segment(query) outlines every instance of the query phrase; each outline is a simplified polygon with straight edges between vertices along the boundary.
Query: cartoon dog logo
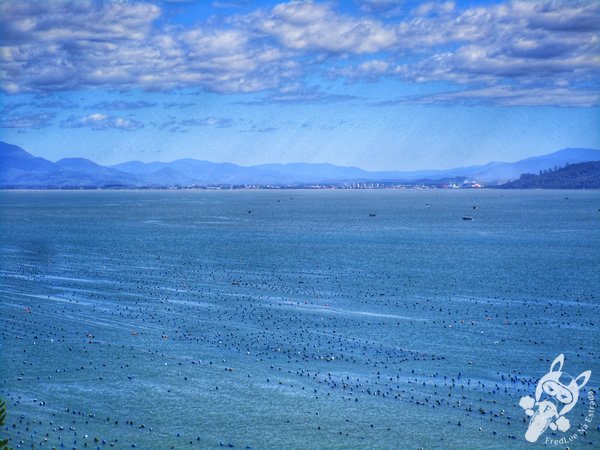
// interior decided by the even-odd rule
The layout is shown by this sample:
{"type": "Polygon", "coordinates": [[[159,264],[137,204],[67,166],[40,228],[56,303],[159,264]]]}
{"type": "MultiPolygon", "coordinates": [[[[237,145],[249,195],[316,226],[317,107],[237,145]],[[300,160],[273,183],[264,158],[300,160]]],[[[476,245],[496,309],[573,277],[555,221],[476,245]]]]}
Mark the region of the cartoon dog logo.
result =
{"type": "Polygon", "coordinates": [[[570,427],[570,422],[565,416],[576,404],[578,400],[580,389],[590,380],[591,370],[583,371],[575,380],[561,370],[564,364],[564,355],[560,354],[553,362],[549,372],[540,379],[536,387],[535,399],[529,396],[522,397],[519,404],[531,418],[525,438],[529,442],[536,442],[548,427],[552,430],[567,431],[570,427]]]}

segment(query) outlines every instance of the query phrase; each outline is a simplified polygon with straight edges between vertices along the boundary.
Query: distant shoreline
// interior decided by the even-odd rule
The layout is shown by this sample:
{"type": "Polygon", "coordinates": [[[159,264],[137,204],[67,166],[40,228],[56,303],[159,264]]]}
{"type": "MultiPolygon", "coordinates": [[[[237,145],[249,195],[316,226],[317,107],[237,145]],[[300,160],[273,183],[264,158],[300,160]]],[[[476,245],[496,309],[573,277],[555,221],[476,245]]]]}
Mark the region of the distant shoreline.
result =
{"type": "Polygon", "coordinates": [[[488,186],[477,188],[450,188],[430,186],[379,187],[323,187],[301,186],[282,186],[278,187],[272,186],[234,187],[227,187],[208,186],[204,187],[46,187],[34,187],[30,188],[16,187],[14,188],[0,187],[0,192],[56,192],[60,191],[69,192],[78,191],[93,192],[112,192],[121,191],[125,192],[142,191],[170,191],[172,192],[179,191],[290,191],[310,190],[311,191],[369,191],[428,190],[457,191],[496,190],[523,191],[531,191],[535,190],[542,191],[599,191],[600,188],[540,188],[536,187],[528,188],[505,189],[498,186],[488,186]]]}
{"type": "Polygon", "coordinates": [[[38,189],[42,190],[107,189],[165,190],[194,189],[210,190],[283,189],[343,190],[400,189],[467,189],[487,187],[500,187],[504,183],[506,188],[599,188],[600,170],[593,161],[600,160],[600,150],[580,148],[566,148],[550,154],[537,156],[512,163],[492,162],[482,165],[440,170],[425,170],[409,172],[393,171],[371,172],[355,167],[346,167],[329,164],[297,163],[247,166],[190,159],[176,160],[168,163],[158,162],[146,163],[132,161],[108,167],[84,158],[65,158],[55,162],[31,155],[22,148],[0,141],[0,189],[38,189]]]}

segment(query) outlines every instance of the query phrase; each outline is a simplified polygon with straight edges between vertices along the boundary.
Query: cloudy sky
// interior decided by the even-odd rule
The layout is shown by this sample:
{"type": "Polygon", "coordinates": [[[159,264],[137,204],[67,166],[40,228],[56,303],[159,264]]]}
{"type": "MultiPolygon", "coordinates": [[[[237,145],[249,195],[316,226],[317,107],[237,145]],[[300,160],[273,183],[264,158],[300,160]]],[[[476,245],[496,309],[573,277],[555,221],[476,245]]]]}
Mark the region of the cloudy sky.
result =
{"type": "Polygon", "coordinates": [[[442,168],[499,160],[511,161],[568,147],[600,147],[600,0],[423,2],[407,0],[273,1],[218,0],[124,1],[0,1],[0,139],[52,160],[79,155],[106,165],[130,160],[165,161],[186,157],[243,164],[302,161],[353,165],[372,170],[442,168]]]}

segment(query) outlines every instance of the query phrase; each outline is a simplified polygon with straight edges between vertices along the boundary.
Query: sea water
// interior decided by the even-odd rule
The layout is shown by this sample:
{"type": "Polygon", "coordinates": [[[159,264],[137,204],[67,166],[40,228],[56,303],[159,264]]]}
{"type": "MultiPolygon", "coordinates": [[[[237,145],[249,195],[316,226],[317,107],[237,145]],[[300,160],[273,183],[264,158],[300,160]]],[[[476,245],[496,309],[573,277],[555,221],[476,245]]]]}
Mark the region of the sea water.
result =
{"type": "MultiPolygon", "coordinates": [[[[565,371],[574,377],[591,368],[592,374],[569,418],[573,426],[566,434],[548,429],[535,445],[555,447],[549,440],[573,435],[595,409],[588,396],[596,395],[600,374],[600,193],[596,191],[405,190],[339,191],[282,190],[236,191],[64,191],[0,193],[0,396],[8,401],[7,425],[0,431],[14,448],[250,448],[257,449],[462,448],[532,448],[524,438],[529,419],[519,405],[521,396],[534,395],[536,384],[559,354],[565,354],[565,371]]],[[[599,448],[599,411],[576,440],[559,448],[599,448]]]]}

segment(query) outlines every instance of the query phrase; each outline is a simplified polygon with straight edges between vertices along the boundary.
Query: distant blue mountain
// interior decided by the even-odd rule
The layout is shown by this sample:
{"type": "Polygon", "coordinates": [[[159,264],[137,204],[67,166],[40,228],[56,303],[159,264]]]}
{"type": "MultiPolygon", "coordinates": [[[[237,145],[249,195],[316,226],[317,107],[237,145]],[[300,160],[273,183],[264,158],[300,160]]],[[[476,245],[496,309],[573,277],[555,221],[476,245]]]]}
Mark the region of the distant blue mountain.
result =
{"type": "Polygon", "coordinates": [[[101,166],[89,160],[81,158],[73,158],[63,159],[55,163],[42,158],[34,157],[18,146],[0,142],[0,187],[24,188],[73,187],[138,186],[147,185],[146,181],[129,174],[114,169],[101,166]]]}
{"type": "Polygon", "coordinates": [[[523,173],[537,173],[542,170],[554,169],[569,164],[600,160],[600,150],[580,148],[566,148],[550,154],[532,157],[512,163],[500,162],[493,162],[483,165],[457,169],[452,169],[451,173],[461,173],[482,182],[496,184],[518,179],[523,173]]]}
{"type": "Polygon", "coordinates": [[[422,179],[433,179],[467,177],[483,183],[496,185],[517,179],[524,173],[537,173],[542,170],[552,169],[569,164],[600,160],[600,150],[580,148],[566,148],[553,153],[532,157],[515,162],[492,162],[482,165],[464,167],[442,170],[425,170],[410,172],[378,172],[386,179],[397,179],[411,181],[422,179]]]}
{"type": "Polygon", "coordinates": [[[22,149],[20,147],[2,142],[0,142],[0,153],[3,163],[0,167],[0,175],[3,177],[13,174],[16,176],[31,175],[39,173],[47,173],[56,169],[53,163],[43,158],[35,157],[31,155],[22,149]]]}
{"type": "Polygon", "coordinates": [[[191,184],[204,185],[227,184],[262,184],[277,183],[281,181],[281,177],[277,177],[276,174],[254,167],[246,167],[228,163],[215,163],[206,161],[191,159],[181,159],[168,163],[158,162],[144,163],[137,161],[128,162],[112,166],[113,168],[140,176],[148,176],[168,168],[195,182],[191,184]]]}
{"type": "Polygon", "coordinates": [[[184,174],[170,167],[165,167],[147,174],[138,174],[135,176],[143,178],[148,186],[185,186],[200,185],[199,181],[184,174]]]}
{"type": "Polygon", "coordinates": [[[194,180],[201,185],[228,184],[259,184],[288,185],[363,180],[369,179],[370,173],[356,168],[341,167],[330,164],[314,164],[304,163],[282,164],[267,164],[247,167],[228,163],[215,163],[207,161],[188,159],[181,159],[169,163],[157,162],[146,163],[135,161],[118,164],[112,167],[119,170],[140,176],[147,176],[165,168],[169,168],[194,180]]]}
{"type": "Polygon", "coordinates": [[[109,167],[102,166],[84,158],[68,158],[55,162],[33,156],[17,146],[0,142],[0,188],[139,187],[153,187],[260,184],[265,185],[292,186],[323,183],[382,182],[431,183],[462,178],[473,179],[486,184],[495,185],[517,179],[524,173],[534,173],[575,163],[600,160],[600,150],[576,148],[564,149],[551,154],[533,157],[512,163],[493,162],[483,165],[444,170],[426,170],[409,172],[393,171],[371,172],[354,167],[342,167],[331,164],[294,163],[288,164],[265,164],[253,166],[241,166],[229,163],[217,163],[192,159],[182,159],[171,162],[149,162],[131,161],[109,167]]]}
{"type": "Polygon", "coordinates": [[[286,185],[318,183],[361,182],[415,182],[421,180],[431,181],[464,177],[474,179],[482,183],[499,184],[519,178],[521,174],[550,169],[567,164],[600,160],[600,150],[577,148],[567,148],[551,154],[533,157],[512,163],[500,162],[491,162],[485,165],[464,167],[444,170],[396,171],[369,172],[355,167],[342,167],[330,164],[293,163],[287,164],[266,164],[246,167],[225,163],[215,163],[190,159],[181,159],[170,163],[158,162],[146,163],[134,161],[116,165],[111,167],[136,175],[144,175],[169,167],[198,181],[199,184],[263,184],[286,185]]]}
{"type": "Polygon", "coordinates": [[[56,162],[55,165],[62,169],[68,176],[67,182],[71,183],[97,186],[108,185],[123,185],[142,186],[148,183],[147,181],[115,169],[99,165],[87,159],[81,158],[65,158],[56,162]]]}
{"type": "Polygon", "coordinates": [[[329,182],[369,180],[380,175],[380,173],[373,173],[354,167],[341,167],[326,163],[315,164],[307,163],[288,163],[286,164],[266,164],[255,166],[254,168],[261,170],[279,174],[294,183],[329,182]]]}

